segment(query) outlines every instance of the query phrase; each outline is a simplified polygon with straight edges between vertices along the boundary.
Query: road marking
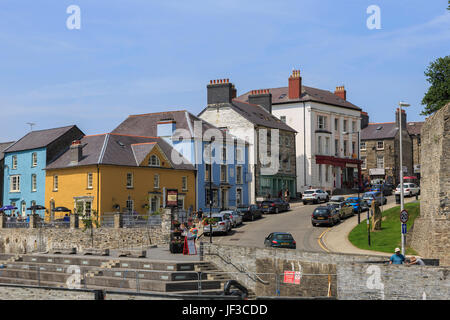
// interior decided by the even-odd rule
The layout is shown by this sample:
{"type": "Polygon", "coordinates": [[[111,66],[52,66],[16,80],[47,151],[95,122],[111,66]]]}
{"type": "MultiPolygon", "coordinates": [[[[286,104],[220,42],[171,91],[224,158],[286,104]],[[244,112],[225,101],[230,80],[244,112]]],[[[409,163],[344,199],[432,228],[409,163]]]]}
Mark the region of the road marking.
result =
{"type": "Polygon", "coordinates": [[[332,229],[330,228],[329,228],[326,230],[319,236],[318,241],[319,246],[325,251],[327,252],[331,252],[322,244],[322,240],[321,240],[324,234],[330,230],[332,229]]]}

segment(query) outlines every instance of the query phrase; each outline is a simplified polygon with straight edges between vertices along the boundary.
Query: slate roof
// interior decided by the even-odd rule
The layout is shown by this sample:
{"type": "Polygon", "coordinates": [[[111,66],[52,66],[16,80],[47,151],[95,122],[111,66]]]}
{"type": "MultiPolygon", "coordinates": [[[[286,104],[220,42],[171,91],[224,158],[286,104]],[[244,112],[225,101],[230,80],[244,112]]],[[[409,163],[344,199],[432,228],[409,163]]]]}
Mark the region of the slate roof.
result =
{"type": "Polygon", "coordinates": [[[13,144],[14,143],[16,142],[3,142],[5,143],[0,143],[0,160],[3,160],[4,156],[4,155],[3,151],[13,144]]]}
{"type": "Polygon", "coordinates": [[[395,122],[388,122],[386,123],[369,123],[367,127],[361,130],[361,140],[390,139],[394,138],[398,130],[395,122]]]}
{"type": "Polygon", "coordinates": [[[272,128],[294,132],[298,132],[292,128],[282,121],[270,113],[262,106],[241,101],[237,99],[233,99],[231,104],[226,104],[245,118],[254,124],[270,128],[272,128]]]}
{"type": "MultiPolygon", "coordinates": [[[[170,120],[174,120],[176,123],[176,129],[185,129],[187,133],[187,138],[194,138],[194,126],[196,121],[201,122],[203,135],[208,129],[220,129],[212,124],[184,110],[181,111],[172,111],[157,113],[153,113],[137,115],[131,115],[116,128],[111,132],[117,134],[125,134],[129,135],[157,137],[157,124],[159,121],[170,120]]],[[[230,134],[236,141],[244,144],[246,142],[230,134]]]]}
{"type": "Polygon", "coordinates": [[[4,151],[5,152],[15,152],[19,151],[36,149],[45,147],[72,129],[76,127],[74,124],[70,126],[43,130],[32,131],[27,134],[4,151]]]}
{"type": "MultiPolygon", "coordinates": [[[[158,145],[169,160],[170,161],[173,148],[162,138],[138,136],[114,134],[115,133],[109,133],[100,135],[86,136],[81,139],[82,151],[83,155],[81,161],[75,166],[103,165],[138,166],[151,150],[151,148],[147,148],[148,152],[143,156],[144,149],[138,146],[145,144],[151,144],[158,145]]],[[[56,160],[48,165],[46,169],[69,168],[74,166],[71,162],[69,150],[56,160]]],[[[171,163],[174,169],[191,170],[195,170],[194,166],[184,159],[184,163],[180,164],[171,163]]]]}
{"type": "Polygon", "coordinates": [[[116,128],[111,133],[156,137],[157,135],[157,122],[165,120],[174,120],[176,123],[176,129],[186,129],[191,139],[194,135],[194,121],[201,121],[203,132],[211,128],[216,128],[216,127],[190,113],[184,109],[180,111],[173,111],[135,115],[131,115],[116,128]]]}
{"type": "MultiPolygon", "coordinates": [[[[272,88],[268,89],[272,96],[272,105],[280,104],[312,101],[341,107],[355,110],[362,111],[362,109],[346,100],[339,97],[332,92],[325,90],[315,88],[306,86],[302,86],[302,94],[300,98],[294,99],[289,99],[288,91],[289,87],[272,88]]],[[[252,91],[250,91],[236,98],[244,102],[248,102],[248,97],[252,91]]]]}
{"type": "Polygon", "coordinates": [[[419,135],[421,134],[421,130],[424,123],[425,122],[408,122],[407,125],[407,129],[410,135],[419,135]]]}

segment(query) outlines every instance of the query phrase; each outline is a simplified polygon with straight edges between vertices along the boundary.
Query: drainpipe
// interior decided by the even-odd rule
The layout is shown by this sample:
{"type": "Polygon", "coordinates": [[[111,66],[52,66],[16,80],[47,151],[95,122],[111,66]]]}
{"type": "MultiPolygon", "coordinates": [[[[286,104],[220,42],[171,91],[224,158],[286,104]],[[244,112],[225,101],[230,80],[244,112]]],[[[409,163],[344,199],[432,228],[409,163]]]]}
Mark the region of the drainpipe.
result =
{"type": "Polygon", "coordinates": [[[306,103],[302,102],[303,106],[303,126],[304,132],[303,130],[304,142],[304,149],[303,147],[304,155],[304,186],[305,188],[307,184],[306,183],[306,133],[305,135],[306,131],[305,124],[306,123],[305,116],[305,104],[306,103]]]}

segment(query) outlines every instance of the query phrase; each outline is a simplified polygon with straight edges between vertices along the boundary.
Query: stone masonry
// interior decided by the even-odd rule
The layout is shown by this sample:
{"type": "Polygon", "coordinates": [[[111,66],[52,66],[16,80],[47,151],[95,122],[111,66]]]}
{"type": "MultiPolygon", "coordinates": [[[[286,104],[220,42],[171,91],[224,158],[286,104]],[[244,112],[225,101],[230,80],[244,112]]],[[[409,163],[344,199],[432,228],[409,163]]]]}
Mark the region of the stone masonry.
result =
{"type": "Polygon", "coordinates": [[[411,244],[422,256],[426,257],[439,258],[441,265],[450,265],[450,237],[449,233],[450,229],[450,104],[448,104],[433,115],[428,118],[422,128],[421,135],[422,142],[421,151],[421,200],[420,217],[415,220],[414,231],[411,244]]]}

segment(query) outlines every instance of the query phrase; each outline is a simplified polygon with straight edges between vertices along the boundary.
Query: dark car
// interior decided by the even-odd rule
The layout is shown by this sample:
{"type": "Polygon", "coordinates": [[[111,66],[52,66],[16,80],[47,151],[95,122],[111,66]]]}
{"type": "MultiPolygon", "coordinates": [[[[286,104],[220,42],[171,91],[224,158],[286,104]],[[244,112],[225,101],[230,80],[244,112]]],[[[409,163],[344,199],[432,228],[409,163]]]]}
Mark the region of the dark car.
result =
{"type": "Polygon", "coordinates": [[[253,221],[262,217],[263,212],[262,212],[261,208],[256,205],[251,205],[247,206],[242,206],[237,208],[237,211],[242,214],[243,214],[243,220],[246,221],[253,221]]]}
{"type": "Polygon", "coordinates": [[[337,210],[332,206],[322,206],[318,207],[314,210],[312,215],[311,220],[313,226],[325,224],[330,225],[334,225],[340,222],[340,218],[339,211],[337,210]]]}
{"type": "Polygon", "coordinates": [[[289,210],[291,208],[290,207],[289,203],[281,199],[273,199],[271,200],[266,200],[261,203],[261,208],[263,213],[277,213],[289,210]]]}
{"type": "Polygon", "coordinates": [[[286,248],[296,249],[296,242],[293,237],[290,233],[282,232],[274,232],[270,234],[265,238],[264,243],[265,247],[269,247],[286,248]]]}
{"type": "Polygon", "coordinates": [[[387,196],[392,195],[393,190],[389,185],[385,184],[375,184],[377,185],[373,185],[370,189],[370,191],[377,192],[383,192],[383,196],[387,196]]]}

